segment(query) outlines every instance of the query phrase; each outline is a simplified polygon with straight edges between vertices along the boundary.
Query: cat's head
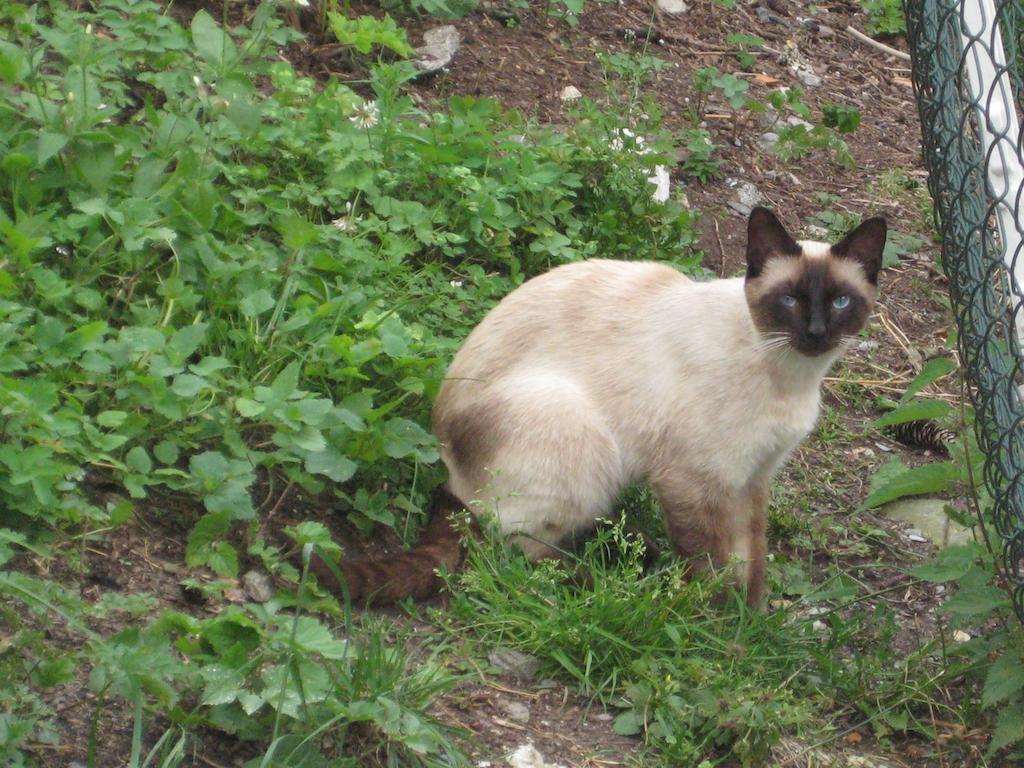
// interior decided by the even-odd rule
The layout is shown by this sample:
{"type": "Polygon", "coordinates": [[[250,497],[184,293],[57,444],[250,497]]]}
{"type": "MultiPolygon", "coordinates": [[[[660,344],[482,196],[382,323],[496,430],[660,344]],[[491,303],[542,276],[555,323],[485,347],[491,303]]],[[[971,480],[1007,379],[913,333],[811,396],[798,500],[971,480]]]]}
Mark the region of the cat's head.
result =
{"type": "Polygon", "coordinates": [[[790,346],[806,356],[816,356],[830,352],[851,339],[863,328],[874,305],[887,230],[885,219],[876,217],[866,220],[835,244],[794,240],[771,211],[759,207],[752,210],[748,223],[746,297],[754,323],[772,346],[790,346]]]}

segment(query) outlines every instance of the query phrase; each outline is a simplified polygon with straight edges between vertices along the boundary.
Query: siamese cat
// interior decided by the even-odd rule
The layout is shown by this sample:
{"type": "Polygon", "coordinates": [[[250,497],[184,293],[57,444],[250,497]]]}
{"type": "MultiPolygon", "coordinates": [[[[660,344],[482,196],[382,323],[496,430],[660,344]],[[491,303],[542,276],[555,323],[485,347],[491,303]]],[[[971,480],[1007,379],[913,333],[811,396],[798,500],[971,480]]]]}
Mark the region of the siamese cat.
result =
{"type": "MultiPolygon", "coordinates": [[[[501,532],[511,538],[531,560],[560,556],[559,545],[607,516],[623,488],[646,479],[660,502],[672,546],[681,557],[718,568],[736,561],[737,579],[751,607],[760,604],[764,587],[767,512],[771,478],[818,420],[822,379],[864,326],[873,308],[887,229],[883,218],[868,219],[835,244],[794,240],[770,210],[755,207],[748,220],[745,276],[697,283],[665,264],[594,260],[561,266],[524,284],[501,301],[470,334],[455,357],[433,407],[433,426],[450,479],[435,501],[432,521],[418,545],[399,555],[340,564],[352,600],[379,603],[427,596],[440,586],[437,568],[457,569],[464,552],[451,514],[466,509],[493,515],[501,532]]],[[[314,559],[313,569],[326,584],[340,587],[325,563],[314,559]]]]}

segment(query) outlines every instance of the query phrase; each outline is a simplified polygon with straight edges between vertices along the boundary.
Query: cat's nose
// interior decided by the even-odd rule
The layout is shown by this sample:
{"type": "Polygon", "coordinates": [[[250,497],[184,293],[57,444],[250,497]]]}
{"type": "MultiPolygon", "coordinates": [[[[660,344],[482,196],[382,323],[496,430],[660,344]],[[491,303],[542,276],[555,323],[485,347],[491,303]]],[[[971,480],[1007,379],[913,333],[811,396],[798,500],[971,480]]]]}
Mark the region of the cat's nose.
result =
{"type": "Polygon", "coordinates": [[[815,338],[821,338],[825,336],[826,332],[826,325],[821,319],[812,319],[808,326],[807,331],[808,335],[815,338]]]}

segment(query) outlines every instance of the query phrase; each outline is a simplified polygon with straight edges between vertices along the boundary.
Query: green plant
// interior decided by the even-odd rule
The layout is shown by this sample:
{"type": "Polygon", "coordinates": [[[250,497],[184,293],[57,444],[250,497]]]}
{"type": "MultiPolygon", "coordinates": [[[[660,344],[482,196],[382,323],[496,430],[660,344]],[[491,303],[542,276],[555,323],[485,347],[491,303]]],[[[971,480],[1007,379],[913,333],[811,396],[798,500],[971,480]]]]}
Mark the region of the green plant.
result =
{"type": "Polygon", "coordinates": [[[823,121],[824,125],[837,130],[843,134],[854,132],[860,124],[861,118],[859,109],[853,105],[828,102],[822,105],[823,121]]]}
{"type": "Polygon", "coordinates": [[[573,27],[577,26],[579,22],[578,17],[582,13],[584,5],[584,0],[546,0],[545,8],[547,16],[552,16],[566,22],[569,26],[573,27]]]}
{"type": "Polygon", "coordinates": [[[404,30],[399,27],[389,15],[385,14],[383,20],[365,15],[353,19],[338,13],[328,13],[330,27],[340,43],[351,46],[361,54],[366,55],[375,47],[387,48],[402,57],[412,56],[413,50],[407,40],[404,30]]]}
{"type": "Polygon", "coordinates": [[[727,36],[727,42],[738,47],[736,55],[742,69],[749,70],[756,63],[756,58],[752,55],[751,51],[765,44],[765,40],[755,35],[751,35],[743,33],[732,33],[727,36]]]}
{"type": "Polygon", "coordinates": [[[681,137],[685,144],[686,156],[682,164],[682,168],[686,174],[702,183],[705,183],[719,176],[720,161],[713,157],[715,146],[708,131],[702,128],[690,128],[684,130],[681,137]]]}
{"type": "Polygon", "coordinates": [[[706,97],[717,90],[729,106],[732,119],[732,138],[735,142],[741,123],[741,118],[746,110],[764,111],[761,103],[748,98],[749,83],[731,73],[722,73],[715,67],[706,67],[693,72],[694,84],[698,99],[696,107],[697,118],[701,119],[706,108],[706,97]]]}
{"type": "Polygon", "coordinates": [[[804,120],[809,120],[811,112],[810,108],[803,100],[803,92],[801,88],[791,87],[772,91],[766,100],[777,112],[788,111],[804,120]]]}
{"type": "Polygon", "coordinates": [[[854,161],[846,142],[839,138],[831,128],[821,125],[808,128],[802,124],[781,126],[778,131],[778,141],[774,147],[774,152],[782,161],[786,162],[803,158],[817,150],[827,150],[838,165],[848,168],[853,167],[854,161]]]}
{"type": "Polygon", "coordinates": [[[902,4],[897,0],[860,0],[860,6],[869,18],[868,28],[871,33],[885,35],[902,35],[906,33],[906,24],[902,4]]]}

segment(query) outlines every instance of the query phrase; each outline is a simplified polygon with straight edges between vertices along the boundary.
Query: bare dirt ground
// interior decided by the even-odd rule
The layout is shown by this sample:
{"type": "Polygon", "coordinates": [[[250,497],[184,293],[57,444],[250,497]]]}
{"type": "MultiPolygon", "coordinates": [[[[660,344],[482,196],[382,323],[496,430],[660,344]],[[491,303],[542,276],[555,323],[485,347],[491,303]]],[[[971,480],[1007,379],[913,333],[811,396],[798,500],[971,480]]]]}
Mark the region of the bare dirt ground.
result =
{"type": "MultiPolygon", "coordinates": [[[[817,124],[826,101],[857,105],[862,125],[846,138],[855,161],[854,168],[839,167],[819,150],[804,160],[784,163],[757,141],[764,129],[752,113],[735,121],[726,104],[712,101],[704,116],[721,160],[722,178],[703,184],[688,182],[673,168],[673,190],[700,211],[706,267],[717,275],[735,274],[742,266],[745,218],[730,209],[740,183],[751,182],[792,231],[802,229],[808,217],[827,208],[859,216],[885,215],[894,231],[920,236],[924,246],[881,277],[881,299],[868,338],[826,384],[829,431],[820,431],[802,447],[784,472],[782,500],[806,499],[810,525],[830,547],[818,559],[882,564],[861,574],[873,588],[898,587],[905,578],[902,569],[930,550],[932,545],[908,541],[899,525],[870,513],[856,512],[872,472],[893,453],[912,463],[927,458],[866,429],[876,416],[875,397],[898,397],[925,359],[945,348],[950,319],[944,304],[945,281],[935,265],[937,252],[929,234],[919,148],[920,135],[908,63],[860,43],[845,31],[848,24],[863,29],[866,22],[856,3],[833,0],[813,5],[796,0],[741,0],[729,11],[708,0],[693,0],[687,13],[674,17],[655,9],[651,0],[623,0],[617,3],[587,2],[577,27],[549,15],[541,2],[521,8],[487,2],[463,19],[443,23],[430,18],[401,20],[415,45],[427,28],[451,22],[462,34],[462,45],[448,70],[412,85],[423,102],[440,103],[450,95],[491,96],[548,124],[564,122],[560,91],[570,85],[597,99],[603,92],[596,52],[645,51],[668,62],[650,86],[671,131],[691,126],[695,69],[711,66],[733,71],[736,47],[725,38],[741,32],[762,37],[770,50],[755,53],[756,63],[742,76],[750,82],[750,97],[761,100],[780,86],[800,86],[817,124]],[[795,47],[822,81],[807,88],[780,57],[795,47]],[[870,527],[891,532],[884,549],[865,544],[870,527]]],[[[476,765],[505,765],[504,754],[532,742],[551,765],[604,767],[642,763],[638,741],[613,734],[609,715],[594,708],[559,682],[515,681],[483,668],[440,704],[437,715],[466,730],[476,765]]],[[[219,609],[190,602],[180,589],[183,534],[147,527],[142,523],[85,550],[92,579],[82,590],[146,591],[158,596],[164,606],[199,612],[219,609]]],[[[824,752],[793,743],[778,752],[774,765],[948,766],[973,765],[971,734],[957,734],[941,759],[925,758],[936,746],[910,741],[875,744],[867,728],[842,733],[824,752]]],[[[66,766],[82,756],[91,716],[83,682],[81,701],[58,702],[69,748],[41,755],[45,765],[66,766]]],[[[320,79],[332,74],[354,82],[365,74],[351,70],[329,41],[313,38],[285,53],[303,70],[320,79]]],[[[934,627],[935,594],[908,582],[886,596],[905,619],[908,635],[934,627]]],[[[114,766],[130,741],[131,717],[127,711],[120,727],[116,717],[104,717],[100,743],[114,766]]],[[[212,743],[195,765],[236,766],[249,756],[212,743]]],[[[310,501],[291,497],[278,511],[285,518],[312,515],[310,501]]],[[[379,7],[355,3],[351,12],[380,13],[379,7]]],[[[798,546],[783,536],[772,543],[777,550],[798,546]]],[[[353,541],[352,551],[373,551],[374,545],[353,541]]]]}

